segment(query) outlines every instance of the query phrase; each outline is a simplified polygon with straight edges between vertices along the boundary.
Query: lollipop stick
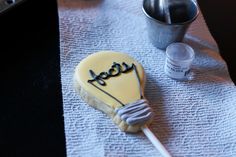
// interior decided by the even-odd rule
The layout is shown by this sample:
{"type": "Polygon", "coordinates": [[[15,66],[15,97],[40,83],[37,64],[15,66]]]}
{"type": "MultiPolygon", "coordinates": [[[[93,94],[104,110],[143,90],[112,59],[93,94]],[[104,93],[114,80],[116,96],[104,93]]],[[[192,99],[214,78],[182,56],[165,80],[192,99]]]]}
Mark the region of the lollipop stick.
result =
{"type": "Polygon", "coordinates": [[[147,126],[146,125],[142,127],[142,130],[143,132],[151,142],[161,154],[163,157],[171,157],[170,153],[169,153],[157,138],[147,126]]]}

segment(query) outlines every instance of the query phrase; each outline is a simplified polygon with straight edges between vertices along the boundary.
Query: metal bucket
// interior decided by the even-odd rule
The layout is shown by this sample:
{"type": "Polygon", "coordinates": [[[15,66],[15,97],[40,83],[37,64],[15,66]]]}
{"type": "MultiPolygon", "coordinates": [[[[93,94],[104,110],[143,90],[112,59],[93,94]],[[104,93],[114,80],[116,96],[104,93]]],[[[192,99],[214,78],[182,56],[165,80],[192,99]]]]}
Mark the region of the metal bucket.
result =
{"type": "Polygon", "coordinates": [[[182,41],[187,30],[191,23],[196,19],[199,14],[199,9],[197,3],[193,0],[169,0],[168,5],[169,12],[171,20],[170,24],[165,21],[165,16],[159,5],[161,1],[157,0],[143,0],[143,11],[146,16],[147,28],[149,38],[152,44],[156,47],[161,49],[165,49],[168,45],[174,42],[180,42],[182,41]]]}

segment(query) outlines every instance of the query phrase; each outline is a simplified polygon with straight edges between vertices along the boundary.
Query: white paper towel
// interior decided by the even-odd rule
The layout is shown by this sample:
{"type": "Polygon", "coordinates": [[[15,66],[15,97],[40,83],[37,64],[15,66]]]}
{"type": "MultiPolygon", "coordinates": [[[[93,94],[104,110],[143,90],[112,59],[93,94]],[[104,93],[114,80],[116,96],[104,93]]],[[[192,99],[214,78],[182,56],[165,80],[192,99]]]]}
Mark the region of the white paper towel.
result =
{"type": "Polygon", "coordinates": [[[201,15],[198,18],[192,25],[185,38],[185,42],[189,44],[195,49],[196,57],[193,63],[193,70],[195,77],[192,81],[186,82],[178,82],[167,77],[164,73],[164,67],[165,55],[163,51],[157,49],[151,45],[147,36],[147,29],[144,15],[142,12],[142,0],[131,0],[127,1],[121,0],[58,0],[59,22],[60,28],[61,74],[66,142],[67,157],[82,157],[125,156],[138,157],[144,156],[153,157],[160,156],[159,153],[142,133],[134,134],[127,134],[119,130],[106,115],[92,108],[82,101],[79,96],[74,90],[72,86],[72,79],[75,66],[84,58],[91,54],[101,50],[110,50],[128,53],[143,65],[147,76],[147,85],[145,90],[145,94],[155,112],[154,120],[150,128],[161,141],[174,157],[207,157],[236,157],[236,89],[229,76],[226,64],[219,54],[216,44],[208,30],[201,15]]]}

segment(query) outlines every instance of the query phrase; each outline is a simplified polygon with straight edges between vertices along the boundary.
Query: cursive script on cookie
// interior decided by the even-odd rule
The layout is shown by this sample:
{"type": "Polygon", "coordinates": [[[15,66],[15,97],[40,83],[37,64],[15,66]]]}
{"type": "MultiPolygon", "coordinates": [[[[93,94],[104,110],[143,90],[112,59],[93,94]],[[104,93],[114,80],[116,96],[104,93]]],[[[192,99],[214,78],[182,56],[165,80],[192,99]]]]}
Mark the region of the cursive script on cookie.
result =
{"type": "Polygon", "coordinates": [[[103,86],[107,85],[106,84],[105,80],[110,78],[113,77],[119,76],[122,73],[126,73],[133,70],[135,67],[135,65],[134,64],[128,65],[127,63],[123,62],[121,63],[123,64],[121,64],[114,62],[113,63],[113,64],[110,69],[106,72],[101,72],[98,76],[93,70],[89,70],[90,76],[93,78],[87,81],[90,83],[91,83],[95,81],[99,84],[103,86]]]}

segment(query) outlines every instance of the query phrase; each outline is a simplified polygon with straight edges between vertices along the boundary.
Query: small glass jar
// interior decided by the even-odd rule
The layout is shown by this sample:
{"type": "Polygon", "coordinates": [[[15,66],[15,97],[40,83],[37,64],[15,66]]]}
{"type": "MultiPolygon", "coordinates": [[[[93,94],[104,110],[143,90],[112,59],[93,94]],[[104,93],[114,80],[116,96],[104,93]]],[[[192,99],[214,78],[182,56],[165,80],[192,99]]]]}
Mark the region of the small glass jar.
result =
{"type": "Polygon", "coordinates": [[[191,75],[193,75],[190,73],[192,61],[194,60],[195,55],[194,51],[191,46],[188,45],[184,43],[178,42],[177,42],[169,45],[166,49],[166,59],[165,63],[164,70],[167,76],[168,76],[171,78],[179,80],[188,80],[192,79],[191,75]]]}

